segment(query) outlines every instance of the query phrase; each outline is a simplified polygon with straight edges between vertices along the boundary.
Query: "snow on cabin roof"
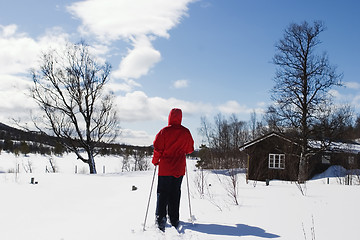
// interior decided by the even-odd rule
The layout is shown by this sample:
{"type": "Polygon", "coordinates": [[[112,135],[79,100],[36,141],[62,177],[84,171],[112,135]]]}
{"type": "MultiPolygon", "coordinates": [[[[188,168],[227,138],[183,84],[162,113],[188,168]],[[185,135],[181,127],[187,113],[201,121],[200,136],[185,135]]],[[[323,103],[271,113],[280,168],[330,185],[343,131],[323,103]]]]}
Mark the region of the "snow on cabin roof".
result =
{"type": "Polygon", "coordinates": [[[287,138],[281,134],[274,132],[272,132],[259,138],[252,141],[246,143],[242,146],[239,148],[241,152],[247,148],[264,140],[270,137],[275,136],[276,136],[285,140],[289,142],[297,144],[295,142],[287,138]]]}
{"type": "MultiPolygon", "coordinates": [[[[359,154],[360,152],[360,144],[354,143],[336,142],[330,142],[328,146],[329,151],[344,152],[356,154],[359,154]]],[[[322,148],[320,147],[324,145],[324,143],[320,141],[311,140],[313,141],[309,141],[309,143],[310,147],[317,148],[322,148]]]]}
{"type": "MultiPolygon", "coordinates": [[[[360,154],[360,144],[356,143],[336,142],[330,142],[332,143],[328,143],[327,149],[331,151],[344,152],[356,154],[360,154]]],[[[249,147],[262,141],[270,137],[275,136],[276,136],[292,143],[297,144],[296,142],[290,139],[279,133],[275,132],[271,132],[271,133],[265,135],[259,138],[252,141],[246,143],[242,146],[239,148],[241,152],[242,151],[249,147]]],[[[321,141],[314,140],[310,140],[309,143],[310,147],[319,149],[323,147],[326,143],[325,143],[321,141]]]]}

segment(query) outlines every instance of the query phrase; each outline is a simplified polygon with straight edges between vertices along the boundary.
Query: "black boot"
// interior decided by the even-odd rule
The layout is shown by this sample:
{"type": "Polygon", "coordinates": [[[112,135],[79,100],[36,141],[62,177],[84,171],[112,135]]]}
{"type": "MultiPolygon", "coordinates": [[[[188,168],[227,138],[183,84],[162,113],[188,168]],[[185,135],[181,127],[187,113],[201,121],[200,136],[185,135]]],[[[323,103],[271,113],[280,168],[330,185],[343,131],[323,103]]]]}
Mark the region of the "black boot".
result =
{"type": "Polygon", "coordinates": [[[179,221],[178,220],[174,222],[172,222],[172,226],[174,226],[177,230],[179,227],[179,221]]]}
{"type": "Polygon", "coordinates": [[[159,219],[158,217],[157,222],[158,228],[163,232],[165,232],[165,228],[166,222],[167,221],[166,217],[161,218],[163,219],[159,219]]]}

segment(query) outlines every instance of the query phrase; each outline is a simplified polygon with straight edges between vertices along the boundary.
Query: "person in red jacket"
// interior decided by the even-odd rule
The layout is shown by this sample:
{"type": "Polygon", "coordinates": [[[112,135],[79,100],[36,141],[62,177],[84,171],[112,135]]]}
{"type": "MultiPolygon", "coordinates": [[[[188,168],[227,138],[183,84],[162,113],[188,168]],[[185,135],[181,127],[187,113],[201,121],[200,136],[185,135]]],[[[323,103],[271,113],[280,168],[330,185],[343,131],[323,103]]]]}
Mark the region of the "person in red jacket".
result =
{"type": "Polygon", "coordinates": [[[190,131],[185,127],[181,125],[182,119],[182,113],[181,109],[175,108],[170,111],[168,121],[168,125],[159,131],[155,138],[153,145],[154,147],[154,152],[152,162],[155,166],[159,165],[157,195],[156,218],[157,223],[160,230],[165,231],[166,217],[167,213],[169,215],[171,224],[176,228],[179,226],[179,210],[181,191],[181,187],[182,179],[185,174],[186,162],[186,154],[192,153],[194,150],[194,142],[190,131]]]}

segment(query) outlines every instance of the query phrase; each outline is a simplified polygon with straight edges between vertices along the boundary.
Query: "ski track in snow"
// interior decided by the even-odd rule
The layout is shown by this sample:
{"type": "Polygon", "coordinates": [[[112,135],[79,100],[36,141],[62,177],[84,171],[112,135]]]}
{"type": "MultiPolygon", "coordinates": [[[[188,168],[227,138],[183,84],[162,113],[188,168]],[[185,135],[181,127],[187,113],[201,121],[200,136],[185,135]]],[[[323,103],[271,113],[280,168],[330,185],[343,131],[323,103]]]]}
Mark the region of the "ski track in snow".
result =
{"type": "Polygon", "coordinates": [[[306,197],[302,195],[294,183],[279,181],[271,181],[269,187],[262,182],[250,182],[246,184],[244,173],[239,174],[239,203],[237,207],[228,195],[225,188],[227,181],[226,176],[220,173],[206,172],[206,184],[204,196],[200,196],[195,183],[198,173],[195,168],[196,160],[187,160],[188,166],[192,213],[196,218],[195,224],[191,223],[189,211],[186,178],[182,185],[182,195],[180,213],[183,229],[180,233],[168,224],[164,233],[158,230],[155,225],[156,181],[152,192],[145,232],[143,229],[144,218],[152,179],[153,171],[121,173],[121,157],[97,157],[97,167],[99,174],[95,175],[83,174],[74,174],[75,166],[85,172],[86,167],[72,154],[54,158],[60,173],[44,173],[49,157],[37,155],[17,156],[3,152],[0,155],[0,240],[88,240],[143,239],[147,240],[158,239],[190,239],[194,240],[221,239],[268,239],[301,240],[312,239],[312,227],[317,240],[337,240],[341,239],[356,240],[360,238],[358,231],[358,217],[360,213],[360,206],[357,201],[360,197],[360,185],[347,186],[338,184],[338,178],[332,177],[328,186],[326,178],[320,178],[308,182],[306,186],[306,197]],[[33,166],[33,174],[25,173],[23,166],[30,161],[33,166]],[[7,173],[16,169],[19,164],[20,174],[7,173]],[[29,184],[32,176],[39,184],[29,184]],[[132,192],[132,186],[136,186],[137,190],[132,192]],[[105,165],[106,174],[101,173],[105,165]]]}

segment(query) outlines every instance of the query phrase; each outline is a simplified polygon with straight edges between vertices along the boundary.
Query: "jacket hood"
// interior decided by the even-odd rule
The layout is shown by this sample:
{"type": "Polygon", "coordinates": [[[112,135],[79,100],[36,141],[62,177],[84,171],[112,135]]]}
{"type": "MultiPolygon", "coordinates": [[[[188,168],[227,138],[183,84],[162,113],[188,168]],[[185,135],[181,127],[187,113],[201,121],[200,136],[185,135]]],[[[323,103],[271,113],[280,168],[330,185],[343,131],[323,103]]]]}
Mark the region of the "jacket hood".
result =
{"type": "Polygon", "coordinates": [[[171,110],[169,114],[168,121],[168,125],[181,125],[182,119],[182,110],[177,108],[175,108],[171,110]]]}

